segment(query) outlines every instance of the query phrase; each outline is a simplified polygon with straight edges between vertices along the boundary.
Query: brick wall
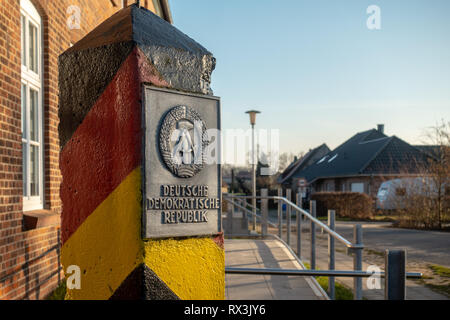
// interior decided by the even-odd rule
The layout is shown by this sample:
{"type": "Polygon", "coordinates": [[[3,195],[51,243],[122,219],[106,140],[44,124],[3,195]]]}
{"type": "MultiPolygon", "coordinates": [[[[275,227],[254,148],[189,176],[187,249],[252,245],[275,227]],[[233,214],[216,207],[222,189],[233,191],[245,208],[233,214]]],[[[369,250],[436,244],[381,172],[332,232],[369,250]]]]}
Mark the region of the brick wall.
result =
{"type": "Polygon", "coordinates": [[[0,299],[42,299],[49,295],[54,289],[62,278],[63,274],[59,268],[59,226],[50,226],[16,234],[13,241],[0,249],[1,262],[2,268],[0,274],[0,299]]]}
{"type": "MultiPolygon", "coordinates": [[[[59,225],[40,227],[34,230],[26,230],[23,222],[24,216],[22,209],[22,163],[21,120],[21,63],[20,0],[0,0],[0,299],[38,299],[43,298],[54,289],[60,276],[58,254],[59,225]]],[[[58,56],[100,23],[121,8],[123,0],[32,0],[43,20],[44,66],[43,102],[44,130],[44,173],[45,193],[44,208],[47,214],[59,214],[61,210],[61,202],[59,196],[61,177],[59,166],[58,109],[58,56]],[[81,10],[81,30],[69,30],[67,26],[68,15],[67,8],[71,5],[77,5],[81,10]]],[[[141,1],[141,4],[154,11],[152,1],[141,1]]]]}

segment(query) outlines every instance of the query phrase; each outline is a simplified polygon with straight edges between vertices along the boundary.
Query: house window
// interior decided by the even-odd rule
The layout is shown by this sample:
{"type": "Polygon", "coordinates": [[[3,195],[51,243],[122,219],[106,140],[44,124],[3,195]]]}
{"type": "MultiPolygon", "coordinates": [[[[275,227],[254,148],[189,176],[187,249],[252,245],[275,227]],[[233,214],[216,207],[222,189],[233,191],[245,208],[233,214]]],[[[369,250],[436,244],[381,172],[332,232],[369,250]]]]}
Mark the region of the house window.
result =
{"type": "Polygon", "coordinates": [[[322,163],[327,159],[328,155],[324,157],[317,162],[317,164],[321,164],[322,163]]]}
{"type": "Polygon", "coordinates": [[[327,161],[329,162],[327,163],[330,163],[338,157],[338,154],[335,155],[327,161]]]}
{"type": "Polygon", "coordinates": [[[364,183],[352,183],[351,186],[351,192],[365,193],[364,192],[364,183]]]}
{"type": "Polygon", "coordinates": [[[21,103],[22,123],[21,127],[22,131],[23,175],[23,211],[43,209],[43,144],[42,79],[42,21],[38,12],[30,0],[21,0],[21,59],[22,63],[21,72],[21,103]]]}

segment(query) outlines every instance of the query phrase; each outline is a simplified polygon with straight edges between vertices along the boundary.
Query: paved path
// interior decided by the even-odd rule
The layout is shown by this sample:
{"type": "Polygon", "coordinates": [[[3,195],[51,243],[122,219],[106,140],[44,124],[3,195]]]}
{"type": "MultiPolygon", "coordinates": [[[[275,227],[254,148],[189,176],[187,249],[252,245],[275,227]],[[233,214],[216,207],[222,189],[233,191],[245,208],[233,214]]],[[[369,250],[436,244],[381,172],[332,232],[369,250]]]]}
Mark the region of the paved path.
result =
{"type": "MultiPolygon", "coordinates": [[[[313,281],[310,277],[288,276],[254,275],[248,275],[226,274],[226,296],[228,300],[314,300],[325,299],[322,292],[317,286],[317,282],[313,281]]],[[[225,241],[225,261],[227,267],[270,268],[297,269],[303,269],[297,261],[290,253],[282,243],[276,240],[242,240],[234,239],[225,241]]]]}

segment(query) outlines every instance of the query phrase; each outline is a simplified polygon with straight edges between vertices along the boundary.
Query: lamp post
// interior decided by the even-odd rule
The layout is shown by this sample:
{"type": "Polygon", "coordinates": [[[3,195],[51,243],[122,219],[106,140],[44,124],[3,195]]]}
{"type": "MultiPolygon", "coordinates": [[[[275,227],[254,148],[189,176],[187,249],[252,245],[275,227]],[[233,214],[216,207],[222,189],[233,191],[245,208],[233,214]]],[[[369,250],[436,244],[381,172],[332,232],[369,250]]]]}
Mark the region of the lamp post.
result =
{"type": "Polygon", "coordinates": [[[251,110],[246,112],[250,117],[250,122],[252,129],[252,191],[253,221],[253,230],[256,231],[256,176],[255,155],[255,133],[254,129],[256,121],[256,115],[261,113],[260,112],[255,110],[251,110]]]}

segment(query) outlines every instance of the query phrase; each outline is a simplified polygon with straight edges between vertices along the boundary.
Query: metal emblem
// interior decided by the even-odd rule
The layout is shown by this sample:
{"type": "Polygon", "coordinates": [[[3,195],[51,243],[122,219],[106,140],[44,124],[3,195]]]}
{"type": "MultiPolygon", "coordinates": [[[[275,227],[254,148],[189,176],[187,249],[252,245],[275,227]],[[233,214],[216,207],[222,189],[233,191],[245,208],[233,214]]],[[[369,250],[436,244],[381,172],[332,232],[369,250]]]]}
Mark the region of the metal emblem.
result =
{"type": "Polygon", "coordinates": [[[159,134],[159,144],[161,156],[168,170],[178,177],[183,178],[190,178],[194,176],[202,170],[205,162],[205,150],[209,143],[206,126],[205,123],[197,112],[191,108],[186,106],[178,106],[171,109],[165,116],[161,124],[159,134]]]}

